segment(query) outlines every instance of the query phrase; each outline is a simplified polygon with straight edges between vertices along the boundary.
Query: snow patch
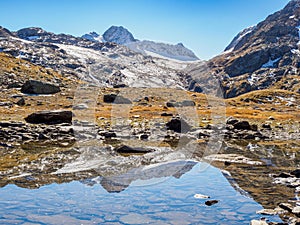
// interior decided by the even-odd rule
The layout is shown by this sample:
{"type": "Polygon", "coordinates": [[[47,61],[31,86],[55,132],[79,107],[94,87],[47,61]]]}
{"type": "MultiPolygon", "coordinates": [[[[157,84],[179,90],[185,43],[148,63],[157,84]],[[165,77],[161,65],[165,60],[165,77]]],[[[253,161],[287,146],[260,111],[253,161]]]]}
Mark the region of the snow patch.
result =
{"type": "Polygon", "coordinates": [[[100,42],[105,42],[103,38],[104,37],[95,32],[91,32],[87,34],[84,34],[82,37],[82,38],[87,39],[91,41],[100,42]]]}
{"type": "Polygon", "coordinates": [[[300,45],[300,26],[299,26],[295,28],[299,29],[298,30],[299,42],[296,44],[300,45]]]}
{"type": "Polygon", "coordinates": [[[39,36],[30,36],[26,38],[31,41],[33,40],[35,40],[41,37],[39,36]]]}
{"type": "Polygon", "coordinates": [[[256,25],[252,26],[251,26],[243,30],[236,35],[230,44],[226,47],[225,52],[228,53],[234,50],[235,46],[240,42],[242,38],[246,36],[248,34],[252,32],[256,27],[256,25]]]}
{"type": "Polygon", "coordinates": [[[270,57],[269,60],[267,63],[263,64],[261,68],[273,68],[275,63],[279,61],[281,58],[282,57],[277,57],[279,58],[272,60],[270,57]]]}
{"type": "Polygon", "coordinates": [[[136,52],[139,52],[145,55],[151,55],[149,56],[159,57],[178,60],[181,61],[192,61],[199,60],[195,54],[189,49],[188,49],[181,44],[173,45],[172,44],[160,43],[157,42],[144,40],[145,41],[138,41],[125,44],[128,48],[136,52]]]}
{"type": "Polygon", "coordinates": [[[300,50],[298,49],[292,49],[291,52],[292,53],[297,55],[300,56],[300,50]]]}
{"type": "Polygon", "coordinates": [[[253,73],[254,74],[250,74],[252,75],[247,79],[249,83],[251,86],[257,83],[258,80],[259,82],[259,76],[257,74],[253,73]]]}

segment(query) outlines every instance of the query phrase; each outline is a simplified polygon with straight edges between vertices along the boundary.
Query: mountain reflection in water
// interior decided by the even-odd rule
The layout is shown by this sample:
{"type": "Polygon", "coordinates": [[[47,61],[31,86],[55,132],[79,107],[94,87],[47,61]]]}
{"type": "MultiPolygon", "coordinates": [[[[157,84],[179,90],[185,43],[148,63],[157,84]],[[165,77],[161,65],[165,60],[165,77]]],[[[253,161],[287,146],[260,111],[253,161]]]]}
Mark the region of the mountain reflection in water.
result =
{"type": "MultiPolygon", "coordinates": [[[[0,224],[24,224],[28,223],[35,224],[101,224],[105,223],[112,224],[248,224],[250,220],[261,218],[255,212],[263,208],[251,198],[236,191],[230,184],[219,169],[204,163],[198,163],[191,161],[174,161],[174,162],[142,167],[130,170],[125,174],[103,178],[99,176],[92,178],[60,184],[54,184],[43,186],[38,189],[28,189],[20,188],[14,185],[8,185],[0,189],[0,205],[2,212],[0,219],[0,224]],[[207,199],[195,199],[194,194],[203,194],[220,201],[219,203],[210,207],[204,204],[207,199]]],[[[273,216],[270,221],[280,221],[279,217],[273,216]]]]}

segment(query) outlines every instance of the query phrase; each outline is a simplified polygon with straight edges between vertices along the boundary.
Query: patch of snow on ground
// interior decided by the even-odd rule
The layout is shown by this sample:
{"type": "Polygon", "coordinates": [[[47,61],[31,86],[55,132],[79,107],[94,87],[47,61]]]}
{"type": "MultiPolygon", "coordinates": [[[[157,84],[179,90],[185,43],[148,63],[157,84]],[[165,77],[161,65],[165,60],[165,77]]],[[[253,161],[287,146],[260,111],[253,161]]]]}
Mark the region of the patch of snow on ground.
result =
{"type": "Polygon", "coordinates": [[[261,68],[273,68],[275,63],[279,61],[281,58],[280,56],[279,58],[272,60],[270,57],[269,60],[267,63],[263,64],[261,68]]]}
{"type": "Polygon", "coordinates": [[[300,50],[298,49],[292,49],[291,51],[292,53],[297,55],[300,56],[300,50]]]}
{"type": "Polygon", "coordinates": [[[35,40],[39,38],[41,36],[30,36],[26,38],[28,38],[28,40],[35,40]]]}
{"type": "Polygon", "coordinates": [[[252,75],[247,79],[251,86],[256,83],[259,79],[259,76],[257,74],[253,73],[254,74],[250,74],[252,75]]]}

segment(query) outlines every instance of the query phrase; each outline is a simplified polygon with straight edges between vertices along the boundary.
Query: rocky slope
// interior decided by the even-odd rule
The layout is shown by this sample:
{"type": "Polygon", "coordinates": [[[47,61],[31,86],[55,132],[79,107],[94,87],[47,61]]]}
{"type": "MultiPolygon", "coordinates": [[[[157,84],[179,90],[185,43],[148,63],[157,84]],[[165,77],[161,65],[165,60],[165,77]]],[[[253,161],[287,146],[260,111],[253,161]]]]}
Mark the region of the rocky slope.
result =
{"type": "Polygon", "coordinates": [[[50,68],[69,78],[75,77],[96,82],[99,86],[162,87],[168,87],[192,90],[198,92],[212,92],[230,98],[252,91],[271,88],[288,90],[300,93],[299,71],[300,65],[300,52],[299,48],[300,38],[300,0],[293,0],[283,9],[269,16],[262,22],[239,33],[228,46],[223,53],[206,62],[201,61],[187,62],[181,60],[196,60],[195,55],[181,44],[173,45],[148,41],[137,41],[128,30],[122,27],[113,26],[101,36],[96,33],[91,33],[80,37],[64,34],[56,34],[34,27],[22,29],[16,32],[12,32],[2,27],[0,29],[0,51],[25,60],[45,68],[50,68]]]}
{"type": "Polygon", "coordinates": [[[66,77],[75,77],[87,80],[92,80],[100,86],[109,86],[122,85],[134,87],[177,87],[182,89],[187,85],[184,77],[180,74],[179,70],[186,67],[186,62],[181,62],[177,63],[164,59],[155,58],[134,52],[124,46],[109,42],[91,41],[85,38],[80,38],[64,34],[56,34],[42,30],[44,29],[31,27],[22,29],[16,32],[11,32],[1,27],[0,49],[2,52],[7,53],[17,58],[21,58],[46,68],[50,68],[60,73],[66,77]]]}
{"type": "MultiPolygon", "coordinates": [[[[202,66],[190,67],[187,71],[198,83],[202,84],[213,75],[218,78],[223,89],[225,97],[228,98],[252,91],[274,87],[300,92],[299,78],[300,58],[299,43],[300,45],[300,0],[294,0],[289,2],[285,8],[269,16],[263,21],[255,26],[246,29],[238,34],[225,50],[222,54],[208,61],[207,68],[204,72],[202,66]]],[[[195,85],[189,88],[191,89],[195,88],[195,85]]]]}

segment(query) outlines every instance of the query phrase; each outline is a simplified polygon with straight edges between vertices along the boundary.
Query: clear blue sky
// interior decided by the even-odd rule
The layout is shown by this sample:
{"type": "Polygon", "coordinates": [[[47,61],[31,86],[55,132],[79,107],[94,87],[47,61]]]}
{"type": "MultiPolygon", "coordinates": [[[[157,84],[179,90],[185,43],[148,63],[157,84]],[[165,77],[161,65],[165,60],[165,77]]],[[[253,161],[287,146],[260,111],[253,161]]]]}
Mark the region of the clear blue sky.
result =
{"type": "Polygon", "coordinates": [[[1,9],[0,18],[0,25],[14,31],[24,27],[35,26],[44,28],[46,30],[57,33],[66,33],[78,36],[91,31],[95,31],[101,34],[112,25],[122,25],[132,32],[135,38],[142,40],[146,39],[149,40],[161,41],[174,44],[181,42],[186,46],[194,51],[199,58],[204,59],[208,59],[217,54],[223,51],[226,46],[239,31],[245,28],[258,23],[264,19],[270,14],[282,8],[287,4],[289,0],[47,0],[4,0],[0,2],[1,9]]]}

